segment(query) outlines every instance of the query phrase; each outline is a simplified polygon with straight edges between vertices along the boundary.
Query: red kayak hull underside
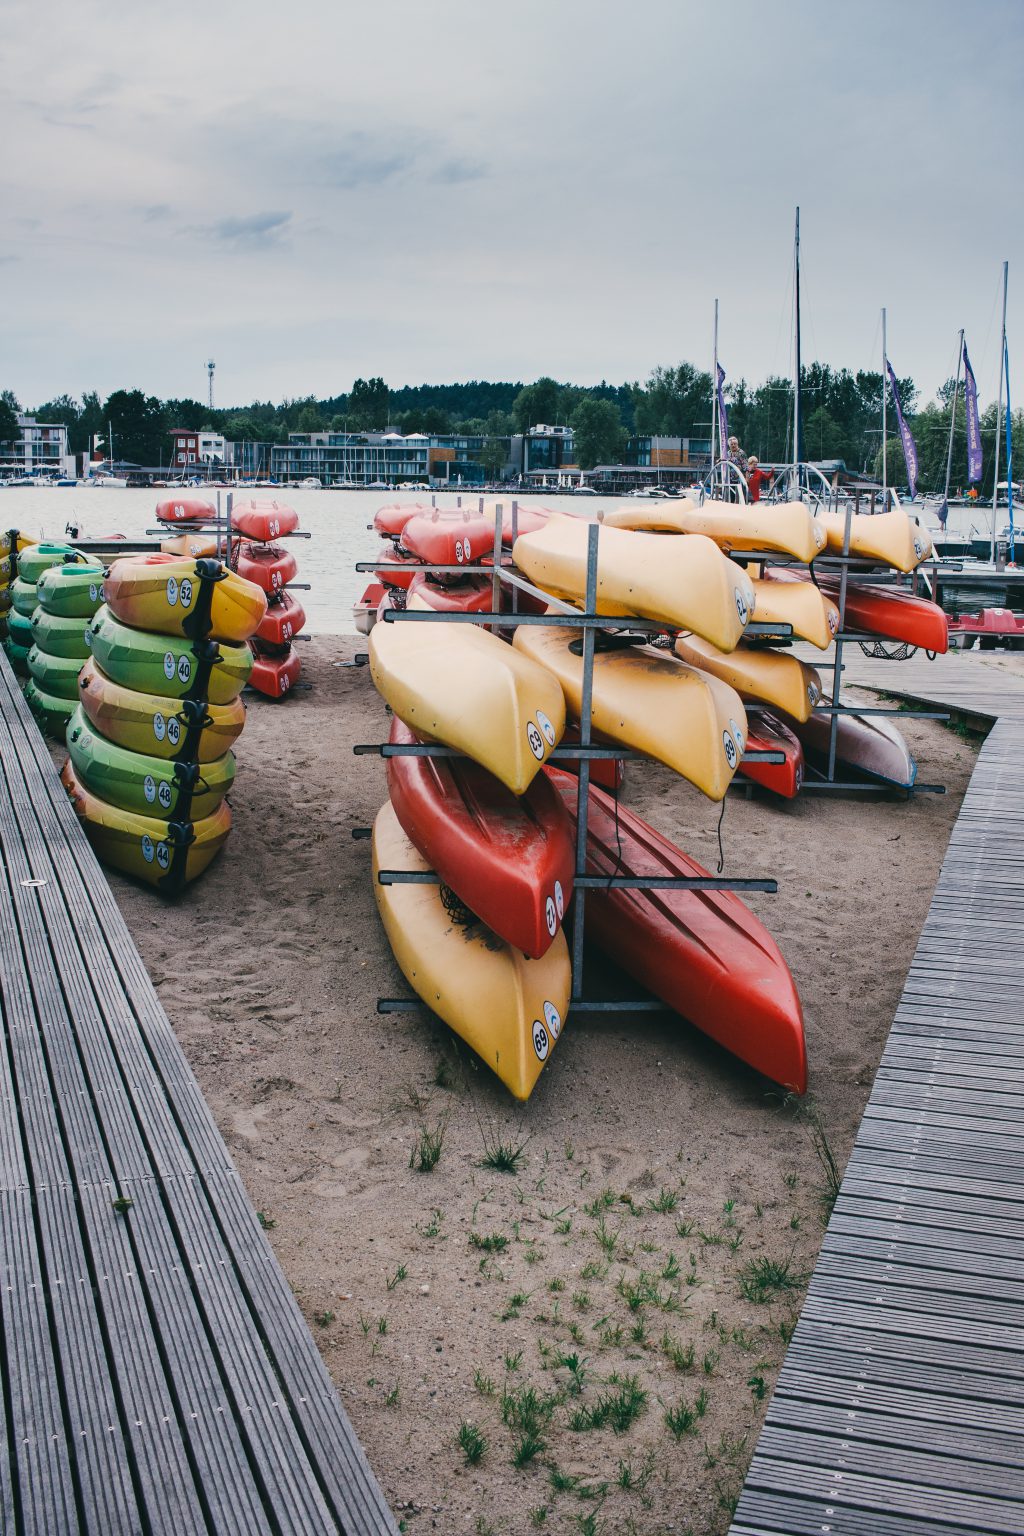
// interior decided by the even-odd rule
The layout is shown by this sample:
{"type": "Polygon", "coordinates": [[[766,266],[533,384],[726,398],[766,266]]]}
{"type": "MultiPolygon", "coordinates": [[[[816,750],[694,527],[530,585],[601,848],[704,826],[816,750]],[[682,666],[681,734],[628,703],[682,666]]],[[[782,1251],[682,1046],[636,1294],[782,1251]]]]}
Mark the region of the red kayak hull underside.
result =
{"type": "Polygon", "coordinates": [[[739,772],[747,778],[781,796],[792,799],[798,795],[803,782],[805,767],[803,748],[798,738],[783,723],[747,706],[747,750],[783,752],[786,760],[780,764],[748,761],[745,757],[740,760],[739,772]]]}
{"type": "Polygon", "coordinates": [[[415,575],[423,570],[422,562],[391,544],[386,542],[380,546],[376,557],[378,568],[376,573],[379,580],[386,586],[400,587],[408,589],[415,575]]]}
{"type": "Polygon", "coordinates": [[[254,639],[270,646],[284,647],[305,627],[306,615],[302,605],[290,592],[281,592],[269,602],[267,612],[256,631],[254,639]]]}
{"type": "Polygon", "coordinates": [[[470,576],[444,585],[432,580],[421,570],[413,578],[408,590],[409,598],[417,597],[435,610],[450,612],[492,612],[492,592],[490,579],[470,576]]]}
{"type": "Polygon", "coordinates": [[[232,527],[246,537],[256,542],[270,542],[295,530],[298,526],[298,513],[292,507],[274,502],[251,501],[244,504],[235,504],[232,511],[232,527]]]}
{"type": "Polygon", "coordinates": [[[237,560],[232,562],[238,574],[258,586],[269,596],[277,595],[297,574],[297,561],[291,551],[280,546],[243,543],[238,548],[237,560]]]}
{"type": "MultiPolygon", "coordinates": [[[[590,759],[590,774],[591,782],[608,791],[617,792],[621,789],[624,779],[624,764],[622,759],[590,759]]],[[[578,746],[580,738],[578,724],[567,723],[560,745],[565,747],[578,746]]],[[[574,775],[578,774],[578,761],[570,759],[559,759],[558,766],[565,771],[574,775]]],[[[599,735],[593,734],[595,745],[599,740],[599,735]]],[[[610,744],[602,741],[601,744],[610,744]]]]}
{"type": "Polygon", "coordinates": [[[399,546],[429,566],[474,565],[486,557],[494,557],[494,525],[481,515],[458,510],[448,511],[438,509],[431,512],[420,513],[409,519],[401,533],[399,546]]]}
{"type": "Polygon", "coordinates": [[[184,523],[207,524],[215,518],[215,508],[207,501],[196,497],[189,498],[179,497],[162,501],[156,506],[155,517],[159,522],[173,524],[184,523]]]}
{"type": "MultiPolygon", "coordinates": [[[[846,625],[847,629],[901,642],[940,654],[948,651],[948,620],[942,609],[933,601],[896,589],[849,581],[846,596],[846,625]]],[[[820,575],[817,584],[835,602],[839,602],[840,578],[829,575],[820,575]]]]}
{"type": "MultiPolygon", "coordinates": [[[[386,758],[388,792],[403,830],[443,881],[475,915],[507,942],[537,959],[550,947],[571,896],[574,865],[573,841],[569,818],[552,783],[539,774],[525,794],[517,798],[491,774],[470,760],[406,756],[386,758]]],[[[390,742],[409,745],[420,739],[396,718],[391,724],[390,742]]]]}
{"type": "Polygon", "coordinates": [[[389,504],[377,510],[373,520],[373,528],[383,536],[393,540],[397,540],[408,522],[412,517],[422,513],[429,513],[432,509],[421,503],[389,504]]]}
{"type": "Polygon", "coordinates": [[[298,654],[290,644],[279,651],[268,652],[259,647],[258,643],[252,643],[250,647],[254,655],[254,662],[249,681],[251,687],[268,697],[277,699],[285,697],[294,687],[300,676],[301,664],[298,654]]]}
{"type": "MultiPolygon", "coordinates": [[[[802,1010],[792,976],[774,940],[733,892],[599,890],[590,889],[586,901],[586,937],[659,999],[725,1048],[776,1083],[800,1093],[806,1092],[807,1070],[802,1010]]],[[[707,872],[634,814],[598,789],[591,789],[586,871],[595,875],[705,876],[707,872]]],[[[577,780],[550,768],[546,770],[575,822],[577,780]]]]}

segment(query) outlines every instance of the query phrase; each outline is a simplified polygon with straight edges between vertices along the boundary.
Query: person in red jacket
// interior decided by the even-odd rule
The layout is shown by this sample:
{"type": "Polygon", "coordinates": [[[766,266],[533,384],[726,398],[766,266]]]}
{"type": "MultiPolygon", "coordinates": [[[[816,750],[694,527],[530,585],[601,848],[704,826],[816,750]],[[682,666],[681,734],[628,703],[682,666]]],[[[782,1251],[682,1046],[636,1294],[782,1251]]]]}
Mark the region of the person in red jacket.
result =
{"type": "Polygon", "coordinates": [[[747,483],[749,498],[752,503],[760,501],[762,487],[770,484],[773,478],[771,472],[762,470],[759,466],[759,462],[756,456],[751,455],[748,460],[747,483]]]}

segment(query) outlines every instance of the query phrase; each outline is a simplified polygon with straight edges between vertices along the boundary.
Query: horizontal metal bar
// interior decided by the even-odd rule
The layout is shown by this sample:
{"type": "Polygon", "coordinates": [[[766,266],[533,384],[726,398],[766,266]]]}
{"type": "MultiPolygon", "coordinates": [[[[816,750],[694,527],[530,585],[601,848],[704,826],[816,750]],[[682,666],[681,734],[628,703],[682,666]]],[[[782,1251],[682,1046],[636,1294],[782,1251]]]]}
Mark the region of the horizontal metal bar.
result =
{"type": "MultiPolygon", "coordinates": [[[[732,879],[708,876],[698,877],[643,876],[621,875],[607,877],[594,875],[574,877],[574,888],[591,890],[657,890],[758,891],[776,894],[779,887],[774,879],[732,879]]],[[[438,875],[432,871],[378,870],[377,881],[384,886],[411,884],[435,885],[441,883],[438,875]]]]}
{"type": "Polygon", "coordinates": [[[741,763],[783,764],[786,760],[784,752],[773,750],[755,750],[746,750],[742,755],[741,763]]]}
{"type": "MultiPolygon", "coordinates": [[[[635,1012],[652,1013],[672,1013],[671,1009],[657,999],[647,998],[639,1000],[612,1000],[602,1001],[570,998],[568,1013],[575,1013],[635,1012]]],[[[379,1014],[418,1012],[429,1013],[429,1009],[421,1000],[414,998],[378,998],[376,1007],[379,1014]]]]}
{"type": "MultiPolygon", "coordinates": [[[[387,743],[359,743],[353,746],[353,755],[378,755],[384,757],[409,757],[461,758],[467,755],[455,748],[438,743],[387,743]]],[[[556,747],[549,755],[548,760],[627,761],[652,761],[647,755],[630,748],[592,744],[587,746],[573,745],[556,747]]],[[[777,764],[785,762],[785,753],[773,750],[753,750],[743,754],[743,762],[777,764]]]]}
{"type": "Polygon", "coordinates": [[[883,707],[863,707],[855,705],[841,705],[837,706],[819,705],[815,710],[816,714],[842,715],[859,717],[864,716],[912,716],[918,719],[933,719],[947,722],[950,718],[949,712],[911,710],[883,707]]]}
{"type": "Polygon", "coordinates": [[[876,781],[829,781],[825,779],[805,779],[800,792],[853,791],[872,793],[900,793],[908,796],[918,793],[946,794],[946,786],[916,783],[910,787],[890,782],[876,781]]]}
{"type": "Polygon", "coordinates": [[[233,524],[223,521],[200,524],[193,524],[186,522],[165,524],[159,528],[146,530],[147,534],[165,538],[180,535],[202,534],[223,536],[229,529],[233,542],[269,543],[276,544],[281,540],[286,538],[309,539],[313,537],[311,532],[303,530],[293,530],[287,533],[281,533],[269,540],[261,540],[251,539],[233,524]]]}

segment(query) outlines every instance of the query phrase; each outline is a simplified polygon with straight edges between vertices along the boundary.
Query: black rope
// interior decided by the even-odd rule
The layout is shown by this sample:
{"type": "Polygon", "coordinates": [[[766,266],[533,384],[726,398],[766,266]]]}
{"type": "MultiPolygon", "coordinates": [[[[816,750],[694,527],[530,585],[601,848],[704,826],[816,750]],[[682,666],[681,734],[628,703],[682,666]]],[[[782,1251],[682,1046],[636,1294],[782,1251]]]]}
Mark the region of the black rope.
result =
{"type": "Polygon", "coordinates": [[[725,859],[722,835],[722,828],[727,802],[727,798],[723,797],[717,825],[717,833],[719,853],[719,858],[716,873],[720,876],[724,869],[725,859]]]}

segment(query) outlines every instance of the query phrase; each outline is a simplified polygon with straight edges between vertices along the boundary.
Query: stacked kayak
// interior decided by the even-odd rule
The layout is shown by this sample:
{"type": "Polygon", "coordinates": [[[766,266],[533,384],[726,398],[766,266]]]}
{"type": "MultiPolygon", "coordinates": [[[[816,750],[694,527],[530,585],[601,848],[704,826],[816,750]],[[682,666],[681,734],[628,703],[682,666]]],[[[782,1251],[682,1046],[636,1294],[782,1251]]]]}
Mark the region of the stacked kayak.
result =
{"type": "Polygon", "coordinates": [[[166,553],[115,560],[104,580],[101,605],[86,626],[90,658],[78,676],[77,697],[66,731],[69,759],[61,778],[96,853],[103,861],[173,896],[207,867],[227,839],[232,821],[226,799],[236,771],[232,747],[244,726],[245,710],[239,696],[253,667],[248,641],[267,611],[265,594],[212,558],[185,558],[166,553]]]}
{"type": "Polygon", "coordinates": [[[27,661],[31,678],[26,689],[26,699],[46,734],[61,741],[77,702],[79,672],[90,656],[89,623],[102,601],[103,567],[82,558],[65,564],[53,564],[42,572],[36,586],[37,604],[30,622],[33,642],[27,661]]]}
{"type": "Polygon", "coordinates": [[[275,542],[298,528],[298,512],[280,503],[253,500],[233,506],[232,527],[242,536],[233,549],[232,564],[237,573],[260,588],[267,596],[268,610],[249,642],[254,657],[249,685],[269,698],[285,698],[299,679],[302,664],[292,642],[307,622],[303,606],[287,587],[297,576],[297,561],[290,549],[275,542]]]}
{"type": "MultiPolygon", "coordinates": [[[[18,574],[18,563],[19,553],[35,541],[15,530],[4,533],[0,534],[0,640],[5,640],[8,633],[8,616],[13,606],[13,596],[12,585],[18,574]]],[[[19,663],[28,659],[18,657],[19,663]]]]}
{"type": "Polygon", "coordinates": [[[7,630],[4,647],[14,671],[23,678],[29,677],[28,657],[34,643],[31,622],[37,603],[36,586],[39,578],[49,566],[80,558],[69,544],[45,542],[30,545],[12,554],[9,550],[4,559],[10,574],[8,588],[11,603],[6,612],[7,630]]]}

